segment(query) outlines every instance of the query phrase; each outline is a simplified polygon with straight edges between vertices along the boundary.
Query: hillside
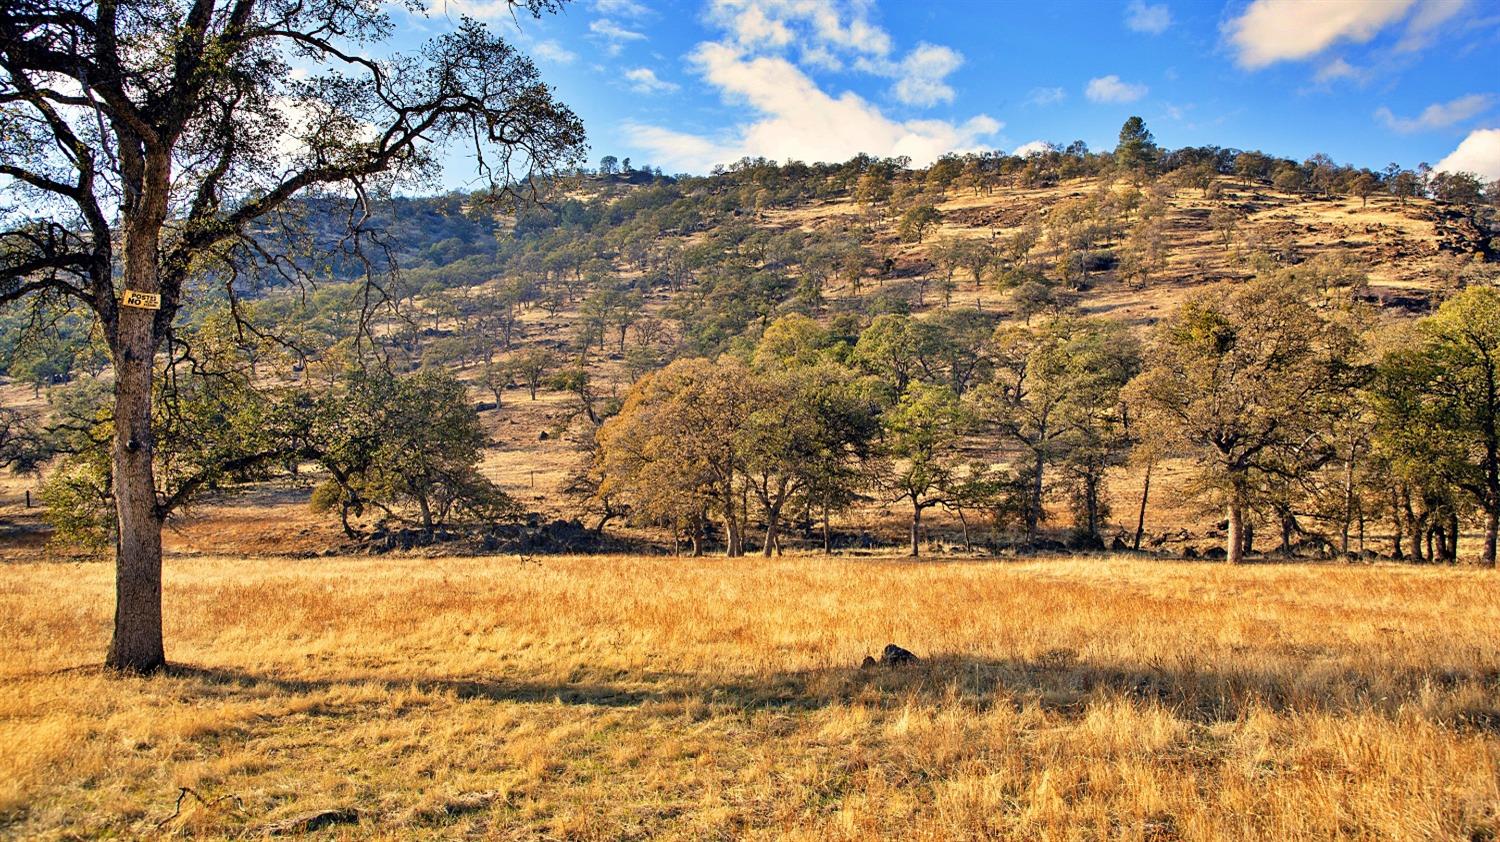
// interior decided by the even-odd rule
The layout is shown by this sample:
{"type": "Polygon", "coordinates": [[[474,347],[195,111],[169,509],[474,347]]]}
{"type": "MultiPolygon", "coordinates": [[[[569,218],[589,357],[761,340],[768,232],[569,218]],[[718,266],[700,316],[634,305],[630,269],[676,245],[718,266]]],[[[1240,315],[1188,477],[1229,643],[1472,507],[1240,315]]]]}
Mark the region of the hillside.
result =
{"type": "MultiPolygon", "coordinates": [[[[636,378],[676,358],[743,351],[782,313],[805,312],[834,330],[857,329],[879,313],[908,312],[923,320],[972,307],[988,325],[1025,324],[1058,308],[1124,323],[1140,337],[1195,291],[1252,278],[1258,265],[1315,266],[1338,277],[1388,330],[1429,312],[1452,291],[1496,276],[1496,254],[1481,210],[1411,196],[1290,193],[1259,179],[1181,169],[1153,179],[1122,177],[1095,162],[1081,168],[1062,157],[1057,167],[967,183],[956,168],[946,185],[930,171],[892,172],[883,192],[867,194],[868,161],[808,173],[756,163],[718,177],[680,182],[656,178],[585,177],[562,185],[544,205],[509,218],[470,198],[405,199],[379,209],[375,229],[403,272],[385,281],[394,307],[376,314],[375,327],[396,367],[443,366],[467,383],[491,443],[481,462],[482,473],[540,516],[533,522],[580,519],[592,527],[607,515],[579,487],[595,433],[573,392],[543,386],[533,400],[516,376],[485,364],[545,348],[557,363],[576,358],[602,413],[611,412],[636,378]],[[929,205],[936,211],[929,228],[912,237],[909,209],[929,205]],[[988,249],[976,275],[958,253],[968,243],[988,249]]],[[[166,544],[176,552],[318,553],[344,544],[338,525],[307,510],[313,483],[294,479],[218,493],[172,521],[166,544]]],[[[243,292],[274,332],[292,325],[310,374],[322,359],[335,360],[348,331],[354,263],[333,261],[308,274],[325,273],[308,295],[273,289],[243,292]]],[[[1170,463],[1165,494],[1148,515],[1148,533],[1211,533],[1201,510],[1174,495],[1170,463]]],[[[5,552],[31,552],[45,531],[19,498],[35,478],[6,478],[3,513],[16,535],[5,552]]],[[[842,533],[885,542],[901,525],[889,504],[871,497],[840,519],[842,533]]],[[[3,405],[41,414],[51,387],[98,377],[71,365],[66,375],[48,374],[48,389],[16,382],[22,370],[12,362],[3,405]]],[[[1110,472],[1111,496],[1123,504],[1139,494],[1139,471],[1126,466],[1110,472]]],[[[633,529],[618,517],[609,525],[625,536],[658,541],[659,531],[633,529]]],[[[318,220],[336,210],[312,208],[311,238],[325,238],[318,220]]],[[[975,458],[1006,458],[975,443],[975,458]]],[[[939,513],[929,528],[948,529],[953,520],[939,513]]],[[[13,321],[5,335],[13,343],[21,328],[13,321]]],[[[1068,522],[1059,507],[1054,529],[1068,522]]]]}

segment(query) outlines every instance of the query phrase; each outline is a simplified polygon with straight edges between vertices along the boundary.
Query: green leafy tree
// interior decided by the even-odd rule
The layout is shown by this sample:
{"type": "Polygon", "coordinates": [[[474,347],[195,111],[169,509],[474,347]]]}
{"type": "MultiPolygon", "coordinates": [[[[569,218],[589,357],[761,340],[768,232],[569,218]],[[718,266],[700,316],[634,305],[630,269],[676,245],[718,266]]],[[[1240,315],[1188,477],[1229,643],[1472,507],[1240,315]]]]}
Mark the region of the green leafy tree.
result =
{"type": "Polygon", "coordinates": [[[1220,291],[1201,293],[1187,300],[1174,315],[1157,326],[1148,349],[1144,369],[1127,390],[1127,400],[1147,421],[1146,427],[1164,449],[1189,455],[1197,468],[1192,491],[1223,507],[1227,517],[1226,558],[1233,564],[1244,560],[1247,514],[1266,478],[1300,477],[1327,461],[1323,414],[1342,383],[1339,370],[1348,363],[1339,352],[1349,345],[1310,302],[1310,293],[1278,276],[1262,276],[1225,294],[1220,291]]]}
{"type": "Polygon", "coordinates": [[[1084,533],[1096,539],[1103,519],[1102,477],[1123,449],[1119,400],[1120,390],[1136,372],[1139,354],[1134,341],[1120,325],[1100,319],[1054,318],[1035,328],[1001,327],[995,334],[994,380],[979,391],[975,402],[987,422],[1010,444],[1020,448],[1027,476],[1022,511],[1027,540],[1034,540],[1045,513],[1046,471],[1057,462],[1065,465],[1074,481],[1084,533]]]}
{"type": "Polygon", "coordinates": [[[477,470],[487,440],[464,386],[445,372],[425,370],[401,377],[383,373],[354,375],[341,399],[341,414],[347,419],[356,419],[371,435],[366,444],[366,456],[350,475],[355,477],[365,499],[398,516],[415,508],[414,522],[428,534],[456,518],[487,522],[512,519],[520,512],[516,503],[477,470]]]}
{"type": "Polygon", "coordinates": [[[922,515],[928,509],[943,503],[953,488],[959,459],[958,443],[968,424],[968,418],[959,400],[948,387],[916,381],[909,384],[896,402],[881,416],[883,468],[879,472],[880,483],[893,500],[906,502],[911,508],[910,531],[910,556],[920,556],[922,515]]]}
{"type": "Polygon", "coordinates": [[[724,521],[726,556],[743,556],[746,519],[743,500],[745,455],[742,434],[762,392],[750,370],[737,359],[725,355],[716,361],[699,358],[680,359],[637,382],[628,393],[618,414],[603,424],[596,438],[600,493],[616,496],[650,520],[688,528],[697,554],[702,551],[701,528],[714,512],[724,521]]]}
{"type": "Polygon", "coordinates": [[[1395,349],[1382,359],[1375,391],[1380,435],[1386,446],[1410,467],[1419,466],[1425,476],[1456,487],[1471,497],[1486,517],[1482,562],[1489,566],[1496,566],[1497,531],[1500,527],[1500,290],[1476,286],[1449,300],[1432,316],[1419,323],[1411,343],[1395,349]]]}

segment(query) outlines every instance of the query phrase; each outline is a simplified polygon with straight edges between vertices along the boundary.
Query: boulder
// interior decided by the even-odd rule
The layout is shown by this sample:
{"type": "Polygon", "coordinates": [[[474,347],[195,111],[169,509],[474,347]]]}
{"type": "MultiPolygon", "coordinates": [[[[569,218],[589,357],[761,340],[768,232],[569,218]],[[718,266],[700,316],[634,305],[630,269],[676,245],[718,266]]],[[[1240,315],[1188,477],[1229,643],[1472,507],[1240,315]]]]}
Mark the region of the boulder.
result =
{"type": "Polygon", "coordinates": [[[913,653],[895,644],[888,644],[884,649],[879,660],[867,655],[861,665],[860,669],[868,669],[880,666],[890,667],[910,665],[918,663],[921,659],[913,653]]]}

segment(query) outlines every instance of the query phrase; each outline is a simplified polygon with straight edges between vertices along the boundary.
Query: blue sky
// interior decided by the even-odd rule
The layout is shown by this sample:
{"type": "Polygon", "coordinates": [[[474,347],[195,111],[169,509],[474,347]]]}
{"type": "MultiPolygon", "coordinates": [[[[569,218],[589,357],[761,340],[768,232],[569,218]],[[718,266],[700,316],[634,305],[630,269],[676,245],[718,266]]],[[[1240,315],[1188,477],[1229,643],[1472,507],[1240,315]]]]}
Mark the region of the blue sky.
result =
{"type": "Polygon", "coordinates": [[[432,0],[438,3],[427,18],[412,19],[402,47],[466,14],[484,19],[535,58],[545,77],[586,123],[593,161],[607,153],[672,172],[699,172],[749,153],[781,160],[843,160],[861,151],[880,156],[906,154],[922,165],[946,151],[1026,148],[1028,143],[1084,140],[1093,149],[1113,149],[1119,125],[1139,113],[1164,146],[1217,144],[1299,158],[1321,151],[1339,161],[1378,168],[1394,160],[1410,167],[1424,161],[1500,179],[1500,0],[1266,0],[1190,3],[1177,0],[1069,3],[879,0],[577,0],[558,16],[513,19],[500,0],[432,0]]]}

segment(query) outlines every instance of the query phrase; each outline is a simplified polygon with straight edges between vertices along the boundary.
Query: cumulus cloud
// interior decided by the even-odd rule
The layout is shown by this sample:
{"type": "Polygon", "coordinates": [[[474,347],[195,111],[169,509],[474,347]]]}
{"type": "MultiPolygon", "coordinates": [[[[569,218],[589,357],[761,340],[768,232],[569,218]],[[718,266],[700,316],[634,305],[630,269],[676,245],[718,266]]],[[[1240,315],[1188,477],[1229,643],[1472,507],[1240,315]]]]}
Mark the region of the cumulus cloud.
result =
{"type": "Polygon", "coordinates": [[[635,0],[595,0],[593,9],[603,15],[614,15],[631,18],[637,18],[646,16],[651,13],[651,9],[635,0]]]}
{"type": "Polygon", "coordinates": [[[1405,133],[1446,128],[1468,120],[1488,110],[1495,99],[1489,94],[1470,94],[1445,103],[1437,103],[1427,106],[1416,118],[1398,118],[1389,108],[1382,106],[1375,111],[1376,118],[1395,131],[1405,133]]]}
{"type": "Polygon", "coordinates": [[[633,91],[646,94],[672,92],[680,89],[677,84],[660,79],[651,68],[639,67],[626,70],[624,76],[633,91]]]}
{"type": "Polygon", "coordinates": [[[747,156],[814,161],[842,161],[860,152],[881,156],[909,156],[915,165],[926,165],[946,153],[974,151],[985,147],[983,141],[1002,129],[1002,123],[982,114],[961,123],[938,120],[894,120],[884,115],[879,108],[851,91],[835,96],[826,92],[789,60],[776,56],[752,56],[736,45],[711,42],[699,45],[690,58],[697,71],[729,101],[749,107],[757,116],[723,136],[711,137],[636,123],[625,125],[638,144],[677,169],[700,171],[747,156]]]}
{"type": "Polygon", "coordinates": [[[955,91],[945,80],[964,63],[963,55],[950,47],[922,42],[903,56],[897,54],[890,34],[869,19],[870,4],[861,0],[711,0],[707,18],[726,32],[726,42],[751,55],[763,54],[780,56],[795,47],[801,62],[807,66],[836,72],[848,69],[893,79],[889,94],[900,103],[921,108],[954,101],[955,91]]]}
{"type": "Polygon", "coordinates": [[[1085,95],[1091,102],[1120,104],[1133,102],[1142,98],[1148,91],[1147,85],[1122,82],[1118,75],[1110,75],[1091,79],[1085,89],[1085,95]]]}
{"type": "Polygon", "coordinates": [[[1165,4],[1148,5],[1141,0],[1131,0],[1126,9],[1125,25],[1133,31],[1151,34],[1159,34],[1163,32],[1170,26],[1172,21],[1169,7],[1165,4]]]}
{"type": "Polygon", "coordinates": [[[1249,69],[1258,69],[1280,61],[1309,59],[1338,42],[1366,43],[1386,28],[1403,20],[1407,21],[1405,31],[1396,49],[1409,51],[1422,48],[1432,42],[1439,28],[1467,6],[1466,0],[1319,0],[1254,0],[1240,16],[1226,23],[1223,31],[1236,51],[1239,64],[1249,69]]]}
{"type": "Polygon", "coordinates": [[[866,3],[843,4],[834,0],[712,0],[708,8],[709,19],[726,30],[741,48],[749,50],[784,47],[793,40],[793,30],[801,31],[815,45],[877,57],[887,56],[892,50],[891,38],[883,29],[869,20],[866,3]]]}
{"type": "Polygon", "coordinates": [[[1454,151],[1440,161],[1433,169],[1451,172],[1468,172],[1476,174],[1484,181],[1500,179],[1500,128],[1472,130],[1454,151]]]}
{"type": "Polygon", "coordinates": [[[930,106],[942,102],[953,102],[954,90],[943,80],[962,65],[964,59],[959,53],[947,47],[922,42],[910,52],[901,63],[898,80],[893,88],[893,94],[901,102],[909,105],[930,106]]]}
{"type": "Polygon", "coordinates": [[[647,36],[640,32],[628,29],[607,18],[601,18],[590,22],[589,29],[592,35],[606,42],[606,51],[611,55],[618,55],[622,50],[625,43],[635,41],[646,40],[647,36]]]}
{"type": "Polygon", "coordinates": [[[549,39],[537,43],[530,48],[530,54],[538,59],[559,64],[570,64],[577,58],[576,54],[563,47],[555,40],[549,39]]]}
{"type": "Polygon", "coordinates": [[[1052,144],[1041,140],[1033,140],[1017,147],[1012,151],[1012,155],[1020,157],[1027,157],[1045,153],[1049,151],[1053,148],[1052,144]]]}

